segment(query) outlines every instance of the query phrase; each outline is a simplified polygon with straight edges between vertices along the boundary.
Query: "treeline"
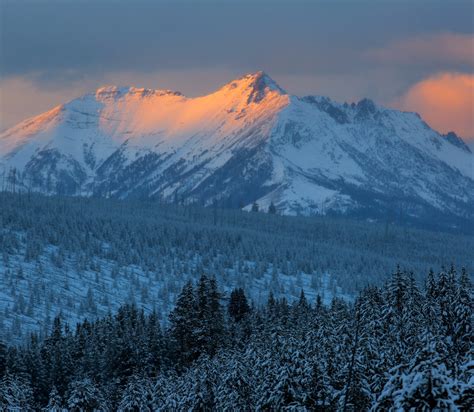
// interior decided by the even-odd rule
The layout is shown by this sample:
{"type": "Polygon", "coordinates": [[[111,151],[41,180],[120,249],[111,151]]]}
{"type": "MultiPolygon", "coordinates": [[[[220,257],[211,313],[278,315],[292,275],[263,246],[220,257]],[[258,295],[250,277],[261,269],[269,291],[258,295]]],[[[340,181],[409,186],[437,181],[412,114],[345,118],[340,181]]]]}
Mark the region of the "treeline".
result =
{"type": "Polygon", "coordinates": [[[124,306],[115,314],[93,322],[85,321],[72,330],[57,317],[49,337],[41,342],[34,334],[22,348],[0,346],[0,410],[92,411],[221,410],[312,410],[316,411],[453,410],[470,410],[474,402],[472,349],[473,339],[472,321],[473,317],[472,289],[469,277],[465,270],[459,274],[452,268],[436,275],[430,271],[423,288],[418,287],[412,274],[398,270],[383,287],[368,287],[361,292],[353,304],[335,298],[329,306],[323,305],[320,298],[310,303],[302,292],[299,300],[291,304],[270,294],[266,306],[253,308],[242,289],[235,289],[225,301],[214,278],[202,276],[195,286],[191,282],[184,286],[166,324],[160,324],[155,313],[147,314],[133,306],[124,306]]]}
{"type": "Polygon", "coordinates": [[[196,282],[202,272],[216,278],[224,291],[241,286],[252,301],[264,305],[269,289],[278,297],[286,296],[289,301],[297,299],[301,287],[313,301],[316,294],[320,293],[327,304],[334,294],[354,296],[368,284],[382,285],[397,263],[417,274],[427,273],[430,267],[465,265],[468,272],[473,273],[474,237],[409,229],[385,223],[371,223],[331,217],[293,217],[191,206],[182,206],[130,200],[124,201],[88,198],[46,197],[33,194],[0,193],[0,289],[3,293],[0,303],[0,339],[18,343],[31,330],[49,331],[55,316],[61,312],[64,319],[74,324],[86,317],[91,320],[116,312],[122,304],[134,302],[148,313],[155,308],[159,316],[166,316],[184,284],[190,280],[196,282]]]}
{"type": "Polygon", "coordinates": [[[177,255],[187,258],[196,254],[203,256],[204,260],[211,260],[218,255],[224,260],[244,263],[249,261],[258,263],[260,273],[270,266],[285,274],[296,274],[299,270],[308,273],[330,271],[345,289],[352,292],[370,283],[378,282],[400,262],[421,274],[432,265],[472,264],[473,237],[469,236],[419,230],[394,226],[389,222],[375,223],[330,217],[297,217],[281,216],[264,213],[248,213],[237,210],[171,205],[154,202],[85,198],[48,197],[32,194],[14,195],[0,191],[0,248],[7,253],[22,250],[22,242],[26,242],[25,261],[36,260],[48,245],[59,246],[59,256],[79,251],[87,263],[94,255],[116,261],[121,265],[132,264],[140,265],[147,270],[156,270],[164,259],[177,255]]]}

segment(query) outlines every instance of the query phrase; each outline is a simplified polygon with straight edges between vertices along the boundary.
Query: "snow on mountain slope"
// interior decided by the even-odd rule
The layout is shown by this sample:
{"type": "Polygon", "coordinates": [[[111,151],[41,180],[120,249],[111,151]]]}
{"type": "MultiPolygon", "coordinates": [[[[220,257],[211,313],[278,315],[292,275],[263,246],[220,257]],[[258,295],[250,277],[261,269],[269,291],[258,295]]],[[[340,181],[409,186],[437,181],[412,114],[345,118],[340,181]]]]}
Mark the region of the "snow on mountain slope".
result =
{"type": "Polygon", "coordinates": [[[155,197],[167,201],[197,202],[203,204],[218,203],[222,205],[236,207],[258,202],[266,208],[272,201],[282,213],[295,214],[353,213],[376,217],[386,216],[387,210],[400,211],[414,219],[432,219],[440,215],[453,217],[455,221],[472,219],[474,199],[473,154],[454,133],[443,136],[433,130],[415,113],[405,113],[380,107],[366,98],[355,104],[338,104],[325,97],[308,96],[303,98],[289,95],[262,71],[232,81],[208,96],[189,98],[173,91],[130,88],[104,87],[9,129],[0,135],[0,171],[3,164],[9,182],[43,192],[83,195],[155,197]]]}

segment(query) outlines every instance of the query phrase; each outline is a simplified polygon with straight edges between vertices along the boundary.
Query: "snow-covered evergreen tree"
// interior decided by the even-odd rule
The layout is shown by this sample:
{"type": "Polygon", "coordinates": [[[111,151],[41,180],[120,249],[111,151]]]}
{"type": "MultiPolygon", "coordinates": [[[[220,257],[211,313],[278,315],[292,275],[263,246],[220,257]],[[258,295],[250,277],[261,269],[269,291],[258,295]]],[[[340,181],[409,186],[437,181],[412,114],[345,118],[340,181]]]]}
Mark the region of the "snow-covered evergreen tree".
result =
{"type": "Polygon", "coordinates": [[[67,400],[67,408],[72,412],[84,412],[88,411],[97,412],[101,412],[108,411],[107,403],[103,398],[102,394],[95,384],[90,379],[87,378],[79,380],[70,383],[67,400]]]}
{"type": "Polygon", "coordinates": [[[242,311],[222,310],[222,302],[228,296],[212,278],[202,276],[196,288],[189,282],[178,296],[178,304],[164,323],[155,311],[146,312],[134,305],[123,305],[117,312],[95,320],[84,320],[73,330],[58,317],[52,321],[51,330],[44,336],[32,335],[25,345],[4,347],[4,375],[0,384],[0,406],[7,410],[62,410],[84,411],[103,410],[346,410],[419,410],[469,408],[473,399],[472,329],[470,323],[472,309],[466,276],[432,275],[427,282],[428,288],[423,294],[408,273],[399,270],[385,287],[367,287],[354,302],[336,298],[327,306],[317,300],[313,306],[303,292],[298,300],[290,301],[269,293],[267,306],[251,305],[238,322],[234,315],[242,311]],[[444,294],[451,289],[451,319],[440,309],[448,304],[444,294]],[[427,310],[430,303],[436,309],[427,310]]]}
{"type": "Polygon", "coordinates": [[[470,409],[474,403],[474,354],[471,349],[470,357],[467,361],[460,366],[458,385],[457,392],[458,390],[458,396],[456,400],[456,404],[461,410],[466,411],[470,409]]]}
{"type": "Polygon", "coordinates": [[[244,363],[245,355],[242,358],[239,353],[229,352],[231,353],[221,354],[217,360],[223,364],[224,368],[224,374],[218,382],[216,390],[216,408],[219,410],[229,411],[234,410],[241,410],[245,411],[254,409],[252,394],[254,390],[252,386],[253,381],[252,376],[249,370],[249,366],[244,363]]]}
{"type": "Polygon", "coordinates": [[[0,382],[0,410],[3,410],[11,412],[17,412],[30,411],[34,410],[32,389],[27,381],[16,376],[11,375],[7,373],[0,382]]]}
{"type": "Polygon", "coordinates": [[[184,287],[177,299],[175,308],[170,315],[170,336],[173,342],[173,346],[176,351],[176,356],[180,362],[186,363],[194,360],[198,355],[195,345],[196,341],[196,335],[198,324],[196,312],[197,306],[196,298],[192,284],[189,281],[184,287]]]}
{"type": "Polygon", "coordinates": [[[154,407],[154,390],[152,384],[146,377],[136,376],[132,376],[123,392],[122,397],[118,406],[117,411],[124,412],[152,412],[154,407]]]}
{"type": "Polygon", "coordinates": [[[47,406],[42,410],[45,412],[65,412],[66,410],[63,405],[63,401],[56,388],[54,385],[50,393],[48,402],[47,406]]]}
{"type": "Polygon", "coordinates": [[[456,384],[450,372],[443,361],[436,347],[436,343],[429,335],[426,339],[426,346],[419,351],[409,365],[405,370],[399,369],[397,378],[388,382],[376,404],[380,407],[390,406],[396,410],[451,410],[456,409],[455,402],[457,398],[456,388],[456,384]]]}

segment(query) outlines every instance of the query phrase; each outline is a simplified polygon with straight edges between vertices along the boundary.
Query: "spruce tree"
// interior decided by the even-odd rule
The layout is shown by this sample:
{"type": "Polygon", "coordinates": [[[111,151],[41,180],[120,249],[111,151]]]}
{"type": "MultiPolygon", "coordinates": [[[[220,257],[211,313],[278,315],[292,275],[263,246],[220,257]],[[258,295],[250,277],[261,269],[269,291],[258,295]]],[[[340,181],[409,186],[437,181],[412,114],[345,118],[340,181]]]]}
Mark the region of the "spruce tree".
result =
{"type": "Polygon", "coordinates": [[[192,283],[188,282],[183,288],[177,299],[175,307],[169,316],[170,326],[171,349],[177,362],[183,366],[188,364],[199,356],[198,348],[196,346],[197,340],[196,335],[198,331],[198,322],[197,313],[198,307],[192,283]]]}
{"type": "Polygon", "coordinates": [[[248,369],[248,365],[245,365],[238,353],[230,353],[223,359],[217,360],[224,363],[224,372],[219,381],[216,390],[216,408],[219,410],[239,410],[246,411],[255,409],[253,404],[252,393],[253,392],[251,376],[248,369]]]}
{"type": "Polygon", "coordinates": [[[417,353],[410,366],[407,372],[402,379],[402,386],[395,394],[394,404],[396,408],[407,410],[413,409],[418,410],[451,410],[455,408],[454,402],[456,398],[456,386],[451,374],[442,359],[446,355],[438,353],[438,349],[434,340],[431,336],[427,336],[426,346],[417,353]]]}
{"type": "Polygon", "coordinates": [[[154,408],[153,401],[153,387],[150,381],[146,377],[138,376],[132,376],[124,389],[117,411],[122,412],[152,412],[154,408]]]}
{"type": "Polygon", "coordinates": [[[61,412],[65,411],[65,408],[63,407],[63,403],[62,399],[55,386],[54,385],[50,393],[48,403],[46,407],[44,408],[44,412],[61,412]]]}
{"type": "Polygon", "coordinates": [[[454,356],[456,356],[458,365],[464,362],[464,360],[468,358],[469,352],[472,348],[473,338],[473,311],[474,305],[472,295],[473,297],[473,291],[471,282],[467,272],[463,267],[456,290],[452,307],[453,307],[454,327],[453,334],[454,356]]]}
{"type": "Polygon", "coordinates": [[[235,322],[239,322],[250,312],[250,308],[246,297],[244,292],[242,288],[232,289],[228,306],[228,312],[231,317],[235,322]]]}
{"type": "Polygon", "coordinates": [[[102,394],[95,384],[90,379],[86,378],[84,379],[75,381],[70,384],[69,387],[67,399],[67,407],[72,412],[95,411],[108,411],[108,406],[102,394]]]}
{"type": "Polygon", "coordinates": [[[27,380],[7,373],[0,382],[0,410],[5,411],[33,411],[33,395],[32,390],[27,380]]]}
{"type": "Polygon", "coordinates": [[[7,347],[4,343],[4,342],[0,340],[0,378],[1,380],[6,373],[7,361],[7,347]]]}

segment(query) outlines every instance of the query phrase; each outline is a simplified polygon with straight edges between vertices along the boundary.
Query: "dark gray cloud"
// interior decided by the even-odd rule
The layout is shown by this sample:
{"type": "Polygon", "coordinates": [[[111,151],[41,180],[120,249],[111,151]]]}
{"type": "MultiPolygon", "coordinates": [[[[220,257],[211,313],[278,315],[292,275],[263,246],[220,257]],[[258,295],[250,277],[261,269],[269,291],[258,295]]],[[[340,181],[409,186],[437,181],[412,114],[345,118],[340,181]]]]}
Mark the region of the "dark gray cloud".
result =
{"type": "MultiPolygon", "coordinates": [[[[1,4],[2,48],[1,69],[4,76],[27,74],[33,72],[45,72],[55,76],[55,72],[67,71],[84,75],[127,70],[150,72],[160,70],[222,67],[245,71],[263,68],[271,73],[292,74],[316,73],[320,75],[357,71],[375,63],[363,52],[372,48],[379,48],[398,39],[438,32],[472,33],[472,1],[406,0],[394,1],[321,1],[313,2],[291,1],[108,1],[65,0],[45,1],[2,0],[1,4]]],[[[68,81],[67,77],[58,75],[58,80],[68,81]]]]}
{"type": "Polygon", "coordinates": [[[0,130],[104,84],[116,84],[179,90],[190,96],[207,93],[244,73],[264,69],[291,94],[323,94],[342,101],[353,101],[366,96],[388,105],[399,100],[413,85],[440,73],[474,73],[474,35],[474,3],[470,0],[323,0],[315,1],[283,0],[207,0],[153,0],[0,0],[0,130]]]}

